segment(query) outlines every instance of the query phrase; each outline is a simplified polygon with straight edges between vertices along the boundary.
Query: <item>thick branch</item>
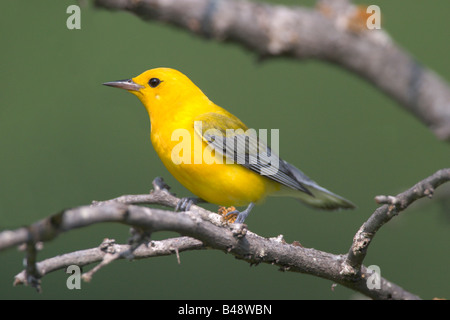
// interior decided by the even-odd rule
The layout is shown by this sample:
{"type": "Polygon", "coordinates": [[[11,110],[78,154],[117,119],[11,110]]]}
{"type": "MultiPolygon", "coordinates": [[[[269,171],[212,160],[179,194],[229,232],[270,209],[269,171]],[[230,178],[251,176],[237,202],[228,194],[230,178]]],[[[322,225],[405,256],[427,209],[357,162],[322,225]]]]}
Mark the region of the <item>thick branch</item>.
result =
{"type": "MultiPolygon", "coordinates": [[[[189,241],[199,241],[183,247],[178,246],[172,242],[168,248],[160,248],[160,253],[153,252],[154,255],[206,247],[224,251],[253,264],[266,263],[279,266],[281,270],[305,273],[321,277],[343,285],[375,299],[415,299],[419,298],[382,277],[380,289],[368,289],[367,280],[372,274],[362,267],[360,273],[349,273],[347,269],[347,255],[336,255],[309,248],[304,248],[295,244],[287,244],[281,237],[266,239],[246,230],[246,225],[228,225],[216,214],[195,206],[189,211],[179,213],[127,204],[127,202],[151,202],[157,199],[164,204],[176,204],[176,198],[164,189],[157,188],[149,196],[126,196],[118,198],[122,203],[115,201],[108,201],[89,206],[67,210],[36,223],[25,229],[27,236],[23,237],[24,229],[0,232],[0,248],[5,248],[14,243],[34,243],[51,240],[60,233],[97,223],[108,222],[117,222],[131,226],[145,234],[163,230],[169,230],[191,237],[189,241]]],[[[45,261],[26,268],[35,270],[35,274],[21,274],[16,277],[16,283],[29,283],[31,278],[34,282],[50,270],[58,269],[65,263],[85,265],[105,258],[100,251],[93,249],[62,256],[51,261],[45,261]]],[[[116,258],[133,258],[139,255],[140,245],[115,250],[116,258]]]]}
{"type": "MultiPolygon", "coordinates": [[[[194,212],[183,212],[177,213],[161,210],[116,203],[101,206],[81,207],[65,211],[59,215],[59,224],[39,223],[33,226],[39,226],[33,233],[34,241],[42,240],[41,235],[54,234],[102,222],[118,222],[154,232],[162,230],[169,230],[193,237],[201,241],[205,246],[231,253],[239,258],[255,264],[263,262],[279,266],[282,270],[305,273],[328,279],[353,289],[375,299],[413,299],[418,298],[385,279],[382,279],[382,288],[378,290],[369,290],[366,284],[366,280],[371,274],[362,273],[360,277],[349,277],[342,272],[342,265],[345,260],[345,256],[335,255],[317,250],[288,244],[278,238],[264,238],[246,230],[244,225],[219,226],[204,220],[194,212]]],[[[0,232],[0,244],[3,236],[0,232]]],[[[97,261],[99,257],[95,257],[92,261],[97,261]]]]}
{"type": "Polygon", "coordinates": [[[255,52],[262,57],[286,56],[296,59],[313,58],[335,63],[361,76],[402,105],[407,110],[413,114],[432,130],[438,138],[450,141],[450,89],[447,83],[435,73],[420,64],[411,55],[394,43],[383,30],[367,30],[365,8],[352,5],[346,0],[323,0],[319,2],[316,10],[298,7],[290,7],[240,0],[108,0],[94,0],[97,6],[109,9],[130,11],[143,19],[164,21],[210,39],[237,43],[255,52]]]}
{"type": "Polygon", "coordinates": [[[24,283],[40,288],[39,279],[49,272],[74,264],[81,266],[100,261],[102,263],[85,275],[89,279],[96,270],[116,259],[126,258],[131,259],[173,254],[186,250],[195,250],[207,248],[225,251],[253,264],[266,263],[279,266],[281,270],[305,273],[331,280],[376,299],[418,299],[418,297],[381,277],[381,289],[369,289],[366,282],[372,275],[362,264],[369,245],[375,234],[383,225],[416,200],[426,196],[431,197],[437,187],[450,180],[450,169],[442,169],[397,196],[376,196],[377,202],[387,203],[375,211],[355,235],[352,246],[347,255],[336,255],[309,248],[304,248],[297,243],[287,244],[281,236],[267,239],[259,236],[247,230],[245,225],[236,224],[230,225],[222,220],[221,216],[194,205],[186,212],[174,212],[132,205],[137,203],[158,204],[175,207],[179,199],[168,192],[167,187],[160,178],[154,180],[154,190],[148,195],[130,195],[102,202],[96,202],[90,206],[81,207],[67,210],[40,221],[28,227],[10,231],[6,230],[0,233],[0,250],[21,244],[26,244],[27,252],[27,268],[16,277],[15,284],[24,283]],[[36,243],[53,239],[63,232],[101,222],[117,222],[131,226],[135,232],[131,245],[118,245],[109,240],[105,242],[98,248],[78,251],[36,263],[36,243]],[[163,230],[179,232],[183,237],[150,243],[145,239],[150,233],[163,230]]]}

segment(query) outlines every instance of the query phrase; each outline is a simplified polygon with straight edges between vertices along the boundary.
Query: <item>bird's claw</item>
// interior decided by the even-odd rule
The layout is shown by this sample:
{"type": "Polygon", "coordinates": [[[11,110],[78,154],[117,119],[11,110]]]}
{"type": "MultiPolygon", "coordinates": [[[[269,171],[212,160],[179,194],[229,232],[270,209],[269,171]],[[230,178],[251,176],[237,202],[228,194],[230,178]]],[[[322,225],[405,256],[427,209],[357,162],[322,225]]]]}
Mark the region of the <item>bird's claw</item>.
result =
{"type": "Polygon", "coordinates": [[[179,200],[175,208],[175,210],[176,212],[181,211],[189,211],[192,205],[203,201],[202,199],[194,197],[186,197],[179,200]]]}
{"type": "Polygon", "coordinates": [[[231,215],[237,215],[236,219],[234,223],[235,224],[240,224],[244,223],[245,220],[249,214],[252,209],[253,209],[254,205],[253,203],[250,203],[248,207],[244,210],[240,212],[241,211],[235,210],[231,211],[227,213],[226,214],[225,216],[227,217],[231,215]]]}

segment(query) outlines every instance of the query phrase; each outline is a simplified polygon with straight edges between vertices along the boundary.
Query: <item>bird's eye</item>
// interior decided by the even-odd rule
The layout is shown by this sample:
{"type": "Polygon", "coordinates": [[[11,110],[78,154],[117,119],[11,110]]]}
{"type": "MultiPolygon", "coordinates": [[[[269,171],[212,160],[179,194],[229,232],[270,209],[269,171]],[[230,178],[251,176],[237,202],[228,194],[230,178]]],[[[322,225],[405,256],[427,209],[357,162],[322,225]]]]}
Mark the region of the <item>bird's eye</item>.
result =
{"type": "Polygon", "coordinates": [[[154,88],[158,86],[161,82],[161,80],[157,78],[151,78],[148,83],[149,83],[150,87],[154,88]]]}

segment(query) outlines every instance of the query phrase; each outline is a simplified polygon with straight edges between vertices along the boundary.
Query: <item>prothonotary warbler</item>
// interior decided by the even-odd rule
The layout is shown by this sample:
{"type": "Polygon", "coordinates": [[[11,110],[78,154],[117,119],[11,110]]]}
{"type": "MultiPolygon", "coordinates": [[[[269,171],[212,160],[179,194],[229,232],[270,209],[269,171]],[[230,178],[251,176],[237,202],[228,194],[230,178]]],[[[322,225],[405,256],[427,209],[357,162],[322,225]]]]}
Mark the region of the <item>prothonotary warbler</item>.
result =
{"type": "Polygon", "coordinates": [[[233,211],[237,216],[235,223],[243,223],[255,204],[262,202],[268,195],[293,197],[310,206],[328,210],[354,208],[354,204],[320,186],[295,167],[280,158],[259,139],[248,133],[248,127],[235,116],[212,102],[187,76],[176,70],[168,68],[157,68],[146,71],[135,78],[105,83],[104,85],[125,89],[138,97],[145,107],[149,115],[151,124],[151,140],[154,148],[169,172],[198,198],[184,198],[179,202],[178,210],[188,210],[192,204],[202,201],[224,206],[248,206],[244,211],[233,211]]]}

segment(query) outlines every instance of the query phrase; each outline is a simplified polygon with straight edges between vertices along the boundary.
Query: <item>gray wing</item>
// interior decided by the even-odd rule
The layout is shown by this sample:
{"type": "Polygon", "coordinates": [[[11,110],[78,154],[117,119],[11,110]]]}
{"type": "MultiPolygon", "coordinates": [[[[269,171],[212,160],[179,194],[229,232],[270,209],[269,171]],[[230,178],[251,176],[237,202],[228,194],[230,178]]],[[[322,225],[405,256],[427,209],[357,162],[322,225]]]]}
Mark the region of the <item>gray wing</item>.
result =
{"type": "Polygon", "coordinates": [[[331,210],[341,208],[355,208],[354,204],[340,196],[337,195],[319,185],[300,170],[294,166],[283,160],[267,146],[265,142],[258,137],[255,130],[249,129],[245,131],[239,127],[231,120],[227,117],[220,114],[215,113],[204,115],[205,120],[212,118],[215,121],[203,121],[200,128],[194,125],[195,132],[201,136],[203,140],[221,156],[225,158],[227,163],[239,164],[259,174],[279,183],[285,187],[279,195],[286,195],[294,197],[304,203],[313,207],[331,210]],[[231,130],[220,126],[218,124],[226,123],[231,126],[231,130]],[[226,117],[226,119],[221,119],[221,117],[226,117]]]}
{"type": "Polygon", "coordinates": [[[215,121],[204,121],[198,126],[194,125],[195,132],[201,136],[209,145],[213,149],[226,159],[226,163],[232,163],[239,164],[259,174],[277,182],[289,188],[304,192],[311,196],[313,195],[292,172],[289,165],[267,146],[265,142],[258,137],[255,130],[249,129],[245,131],[241,128],[233,129],[218,127],[217,123],[227,123],[231,121],[228,117],[221,122],[221,117],[226,117],[220,114],[216,114],[212,117],[210,113],[205,119],[214,118],[215,121]]]}

